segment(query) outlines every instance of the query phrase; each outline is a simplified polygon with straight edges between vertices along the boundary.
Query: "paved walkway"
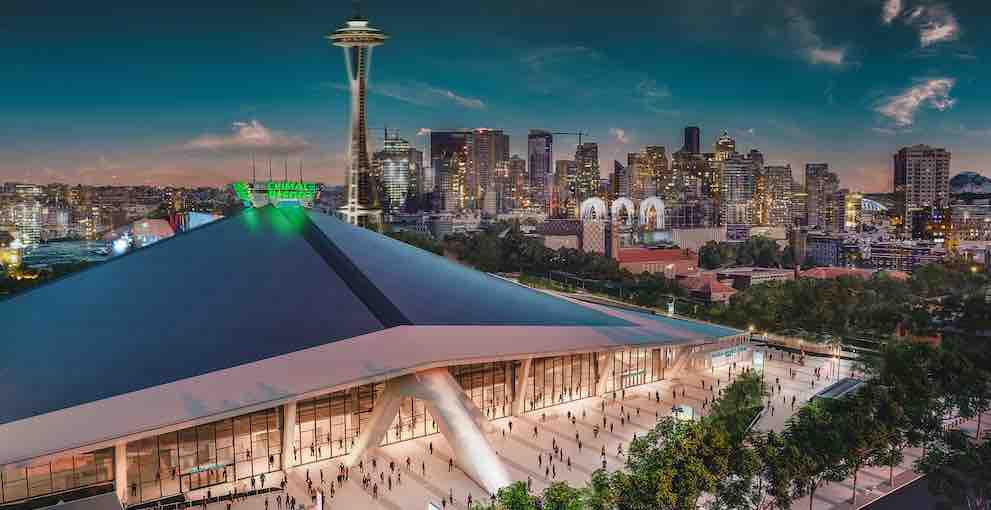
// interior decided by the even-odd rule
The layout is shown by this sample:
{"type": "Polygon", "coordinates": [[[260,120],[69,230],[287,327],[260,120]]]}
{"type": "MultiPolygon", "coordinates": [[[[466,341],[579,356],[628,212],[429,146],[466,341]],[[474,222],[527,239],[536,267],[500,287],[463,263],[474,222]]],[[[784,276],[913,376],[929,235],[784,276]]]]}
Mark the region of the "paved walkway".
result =
{"type": "MultiPolygon", "coordinates": [[[[591,473],[604,465],[610,470],[622,468],[630,439],[651,429],[657,418],[671,415],[673,405],[685,404],[700,413],[703,401],[714,397],[713,387],[725,387],[731,377],[730,366],[718,369],[689,372],[682,377],[627,389],[625,399],[593,397],[494,421],[494,431],[488,436],[514,480],[528,481],[538,493],[557,479],[584,488],[591,473]]],[[[442,436],[438,434],[373,449],[365,458],[364,469],[374,482],[363,488],[361,471],[356,467],[350,470],[349,479],[338,486],[335,482],[341,459],[333,459],[288,469],[287,492],[308,510],[315,507],[307,495],[307,471],[315,487],[326,494],[325,508],[370,508],[390,510],[427,508],[428,501],[440,508],[466,509],[469,494],[474,502],[489,502],[490,495],[461,470],[456,459],[451,463],[451,448],[442,436]],[[325,482],[319,483],[321,470],[325,482]]],[[[792,412],[791,399],[794,395],[796,410],[816,392],[835,381],[832,371],[837,368],[841,377],[850,375],[851,363],[809,357],[804,367],[792,361],[790,354],[771,350],[765,362],[764,379],[774,390],[768,401],[775,413],[766,412],[757,423],[759,429],[781,431],[792,412]],[[821,368],[821,378],[815,376],[815,368],[821,368]]],[[[888,469],[864,469],[858,479],[858,507],[888,491],[888,469]]],[[[813,506],[817,509],[848,509],[853,480],[820,488],[813,506]]],[[[252,497],[234,504],[234,510],[267,510],[277,510],[274,494],[252,497]]],[[[916,478],[908,467],[921,452],[907,451],[905,463],[893,472],[896,487],[916,478]]],[[[269,484],[281,482],[282,472],[268,476],[269,484]]],[[[206,510],[226,510],[226,503],[213,503],[206,510]]],[[[227,493],[228,487],[211,487],[214,496],[227,493]]],[[[795,509],[809,508],[807,499],[795,503],[795,509]]],[[[735,374],[750,365],[740,363],[735,374]]],[[[202,496],[193,492],[191,500],[202,496]]]]}

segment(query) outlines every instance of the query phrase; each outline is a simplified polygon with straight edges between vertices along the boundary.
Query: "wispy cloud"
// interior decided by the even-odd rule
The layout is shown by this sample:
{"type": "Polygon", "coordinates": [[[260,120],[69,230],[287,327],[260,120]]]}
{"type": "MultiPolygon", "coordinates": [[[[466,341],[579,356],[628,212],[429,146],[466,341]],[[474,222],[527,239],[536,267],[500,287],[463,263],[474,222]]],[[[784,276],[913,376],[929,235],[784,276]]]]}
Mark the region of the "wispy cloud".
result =
{"type": "Polygon", "coordinates": [[[255,153],[269,155],[283,155],[296,154],[304,151],[310,144],[302,137],[267,128],[256,119],[249,122],[233,122],[232,127],[233,133],[226,135],[204,134],[186,143],[181,147],[185,150],[196,152],[209,152],[234,155],[255,153]]]}
{"type": "Polygon", "coordinates": [[[788,30],[798,47],[799,54],[811,64],[824,64],[836,66],[841,66],[847,63],[846,54],[846,48],[826,45],[815,29],[814,25],[808,17],[796,7],[786,7],[787,24],[788,30]]]}
{"type": "Polygon", "coordinates": [[[429,128],[419,128],[419,129],[416,134],[416,136],[429,136],[432,132],[433,131],[429,128]]]}
{"type": "Polygon", "coordinates": [[[918,6],[909,13],[905,20],[907,24],[915,27],[918,32],[920,44],[923,48],[939,43],[956,40],[960,34],[960,25],[954,14],[944,5],[930,5],[928,6],[918,6]]]}
{"type": "Polygon", "coordinates": [[[610,136],[617,142],[621,144],[625,145],[630,143],[630,139],[625,129],[613,127],[609,129],[610,136]]]}
{"type": "Polygon", "coordinates": [[[521,57],[521,62],[536,72],[544,72],[548,67],[561,61],[569,60],[577,58],[598,58],[598,53],[587,47],[579,45],[563,45],[559,46],[552,46],[537,49],[521,57]]]}
{"type": "Polygon", "coordinates": [[[810,63],[814,64],[818,64],[822,63],[836,65],[841,65],[845,63],[845,50],[840,48],[829,49],[817,48],[809,48],[807,55],[810,63]]]}
{"type": "Polygon", "coordinates": [[[882,23],[888,24],[892,23],[898,16],[903,8],[901,0],[885,0],[885,1],[882,7],[882,23]]]}
{"type": "MultiPolygon", "coordinates": [[[[370,86],[371,93],[421,107],[434,107],[454,104],[464,108],[481,110],[487,108],[487,104],[481,99],[460,94],[452,90],[420,82],[408,82],[404,83],[392,82],[374,83],[370,86]]],[[[339,90],[348,90],[347,84],[333,83],[332,87],[339,90]]]]}
{"type": "Polygon", "coordinates": [[[471,109],[486,109],[486,104],[481,99],[468,97],[460,95],[450,90],[437,88],[429,87],[427,92],[449,100],[463,107],[471,109]]]}
{"type": "Polygon", "coordinates": [[[956,79],[943,77],[920,80],[913,86],[896,95],[884,99],[876,108],[876,112],[892,121],[895,128],[904,128],[911,127],[914,123],[915,116],[918,110],[926,106],[931,107],[939,111],[944,111],[952,107],[957,101],[949,96],[956,79]]]}

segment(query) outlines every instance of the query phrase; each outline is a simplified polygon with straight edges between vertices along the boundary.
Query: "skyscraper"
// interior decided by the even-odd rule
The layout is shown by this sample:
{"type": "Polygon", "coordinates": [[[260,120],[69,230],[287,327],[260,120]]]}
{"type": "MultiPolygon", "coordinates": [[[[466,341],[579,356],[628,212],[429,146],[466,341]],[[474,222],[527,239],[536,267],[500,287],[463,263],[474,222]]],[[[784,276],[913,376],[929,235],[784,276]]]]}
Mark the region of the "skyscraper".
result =
{"type": "Polygon", "coordinates": [[[921,144],[900,149],[894,156],[894,189],[898,202],[899,213],[903,215],[908,232],[913,231],[910,224],[913,211],[949,206],[949,180],[951,153],[942,148],[936,148],[921,144]]]}
{"type": "Polygon", "coordinates": [[[351,99],[348,152],[347,195],[347,203],[339,212],[346,221],[353,224],[377,229],[381,222],[381,214],[377,186],[374,181],[367,140],[367,117],[366,104],[368,88],[368,74],[371,61],[372,49],[384,43],[388,37],[381,31],[370,26],[368,20],[357,14],[342,27],[327,37],[335,46],[343,47],[351,99]]]}
{"type": "Polygon", "coordinates": [[[734,154],[722,161],[721,186],[721,208],[723,220],[728,227],[752,224],[753,218],[754,198],[756,189],[755,170],[755,164],[751,159],[738,154],[734,154]]]}
{"type": "Polygon", "coordinates": [[[736,142],[725,130],[722,135],[716,141],[714,148],[716,160],[722,161],[727,159],[736,153],[736,142]]]}
{"type": "Polygon", "coordinates": [[[773,226],[787,226],[793,224],[792,200],[792,188],[793,182],[791,166],[787,165],[780,166],[774,165],[769,165],[764,167],[762,175],[762,191],[761,195],[762,203],[758,205],[761,209],[761,223],[773,226]]]}
{"type": "Polygon", "coordinates": [[[471,208],[480,208],[483,195],[491,185],[494,169],[498,163],[509,159],[509,136],[500,130],[479,128],[472,130],[470,139],[471,151],[466,178],[466,185],[469,203],[471,208]]]}
{"type": "Polygon", "coordinates": [[[614,200],[620,197],[631,197],[631,176],[627,168],[623,166],[620,162],[614,160],[614,168],[610,178],[610,198],[614,200]]]}
{"type": "Polygon", "coordinates": [[[648,146],[644,148],[643,156],[640,160],[640,172],[636,177],[638,194],[637,198],[641,199],[657,195],[663,196],[683,184],[675,181],[666,153],[666,148],[662,146],[648,146]]]}
{"type": "Polygon", "coordinates": [[[552,155],[553,138],[551,133],[543,130],[529,130],[528,139],[529,185],[532,202],[547,209],[552,198],[549,190],[551,186],[553,154],[552,155]]]}
{"type": "Polygon", "coordinates": [[[807,195],[806,216],[806,224],[810,226],[817,226],[828,229],[829,207],[830,197],[839,190],[839,180],[837,175],[829,170],[828,163],[807,163],[805,169],[805,190],[807,195]]]}
{"type": "Polygon", "coordinates": [[[701,146],[700,141],[700,128],[695,126],[688,126],[684,128],[684,143],[682,149],[687,152],[693,154],[699,154],[701,146]]]}
{"type": "Polygon", "coordinates": [[[389,211],[395,213],[402,209],[408,198],[417,194],[419,189],[419,181],[423,179],[423,161],[422,152],[413,147],[407,140],[400,138],[395,133],[391,138],[387,132],[382,149],[374,154],[373,166],[383,191],[386,206],[389,211]]]}
{"type": "Polygon", "coordinates": [[[577,172],[575,190],[576,200],[580,203],[584,200],[591,197],[596,196],[599,188],[600,174],[599,170],[598,149],[597,143],[593,142],[586,142],[576,147],[575,160],[577,167],[577,172]]]}
{"type": "Polygon", "coordinates": [[[430,135],[431,153],[431,160],[435,161],[438,157],[445,161],[458,157],[456,164],[444,163],[445,168],[452,169],[463,167],[464,175],[460,201],[463,207],[474,209],[480,207],[483,194],[490,185],[497,163],[509,160],[509,137],[500,130],[479,128],[469,131],[432,131],[430,135]]]}

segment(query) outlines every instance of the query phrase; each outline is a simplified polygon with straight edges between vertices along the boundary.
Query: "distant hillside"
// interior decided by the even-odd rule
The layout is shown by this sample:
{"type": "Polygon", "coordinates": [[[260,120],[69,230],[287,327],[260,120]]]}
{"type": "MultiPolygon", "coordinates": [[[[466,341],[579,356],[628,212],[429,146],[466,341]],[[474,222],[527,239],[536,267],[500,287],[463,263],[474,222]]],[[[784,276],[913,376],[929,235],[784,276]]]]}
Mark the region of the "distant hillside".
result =
{"type": "Polygon", "coordinates": [[[950,179],[950,192],[954,194],[967,193],[973,193],[982,194],[991,193],[991,179],[975,172],[961,172],[950,179]]]}

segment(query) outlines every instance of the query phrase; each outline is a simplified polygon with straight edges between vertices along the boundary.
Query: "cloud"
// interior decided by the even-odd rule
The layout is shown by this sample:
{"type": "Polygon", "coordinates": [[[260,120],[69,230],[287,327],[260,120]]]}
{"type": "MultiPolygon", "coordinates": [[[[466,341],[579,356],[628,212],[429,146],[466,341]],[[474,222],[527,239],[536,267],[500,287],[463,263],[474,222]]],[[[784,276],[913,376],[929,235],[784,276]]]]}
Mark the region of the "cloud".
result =
{"type": "Polygon", "coordinates": [[[817,48],[809,48],[807,55],[810,63],[814,64],[818,64],[822,63],[836,65],[841,65],[845,63],[845,50],[840,48],[829,49],[817,48]]]}
{"type": "Polygon", "coordinates": [[[610,135],[615,138],[616,141],[621,144],[629,144],[630,140],[625,130],[621,128],[616,128],[614,127],[609,129],[610,135]]]}
{"type": "Polygon", "coordinates": [[[659,86],[656,80],[644,77],[637,85],[635,90],[638,96],[647,99],[664,99],[671,96],[670,90],[665,86],[659,86]]]}
{"type": "Polygon", "coordinates": [[[915,85],[897,95],[888,97],[880,104],[875,109],[877,113],[891,120],[896,128],[906,128],[913,125],[915,115],[919,109],[925,106],[929,106],[939,111],[944,111],[950,108],[955,104],[956,100],[950,97],[950,92],[955,84],[955,79],[943,77],[921,80],[915,85]]]}
{"type": "Polygon", "coordinates": [[[559,62],[578,58],[598,58],[598,53],[587,47],[579,45],[573,45],[569,46],[555,46],[540,48],[533,51],[525,55],[521,58],[521,62],[535,72],[543,72],[550,66],[559,62]]]}
{"type": "Polygon", "coordinates": [[[483,100],[461,95],[451,90],[419,82],[410,82],[408,83],[390,83],[372,84],[370,89],[372,93],[422,107],[434,107],[453,104],[470,109],[486,109],[487,105],[483,100]]]}
{"type": "Polygon", "coordinates": [[[432,132],[433,131],[429,128],[419,128],[419,129],[416,134],[416,136],[429,136],[432,132]]]}
{"type": "Polygon", "coordinates": [[[747,133],[747,134],[752,136],[755,135],[756,132],[755,128],[749,128],[744,131],[747,133]]]}
{"type": "Polygon", "coordinates": [[[803,13],[793,6],[789,6],[785,11],[787,18],[787,27],[791,37],[798,46],[798,52],[812,65],[823,64],[839,66],[846,64],[846,49],[837,47],[827,47],[822,39],[815,30],[812,21],[803,13]]]}
{"type": "Polygon", "coordinates": [[[471,109],[485,109],[486,107],[485,103],[480,99],[467,97],[459,95],[450,90],[434,88],[429,88],[430,93],[435,94],[448,99],[463,107],[471,109]]]}
{"type": "Polygon", "coordinates": [[[924,48],[943,42],[956,40],[960,34],[960,25],[954,14],[944,5],[917,6],[906,16],[905,23],[915,28],[919,34],[920,45],[924,48]]]}
{"type": "Polygon", "coordinates": [[[272,155],[283,155],[296,154],[304,151],[310,145],[304,138],[279,131],[269,129],[256,120],[248,122],[236,122],[232,124],[233,134],[229,135],[218,135],[206,134],[191,140],[182,146],[185,150],[197,152],[212,152],[233,155],[254,153],[272,155]]]}
{"type": "Polygon", "coordinates": [[[902,4],[901,0],[886,0],[883,5],[882,10],[882,22],[889,25],[900,13],[902,9],[902,4]]]}

